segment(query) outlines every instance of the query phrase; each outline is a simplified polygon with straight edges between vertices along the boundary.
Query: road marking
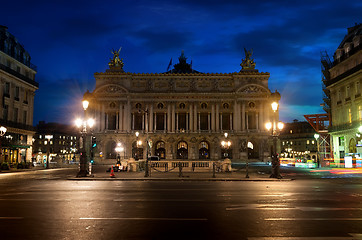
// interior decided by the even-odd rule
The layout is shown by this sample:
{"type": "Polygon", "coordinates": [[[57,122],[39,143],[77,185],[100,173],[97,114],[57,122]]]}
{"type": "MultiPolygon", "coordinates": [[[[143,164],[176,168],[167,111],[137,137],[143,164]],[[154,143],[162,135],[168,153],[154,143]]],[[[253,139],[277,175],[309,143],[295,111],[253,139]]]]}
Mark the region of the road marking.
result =
{"type": "Polygon", "coordinates": [[[0,217],[0,220],[4,220],[2,219],[9,220],[17,220],[24,219],[24,217],[0,217]]]}
{"type": "Polygon", "coordinates": [[[227,207],[226,209],[227,211],[242,210],[298,210],[307,212],[308,211],[349,211],[347,210],[356,211],[361,211],[362,209],[362,208],[341,208],[321,207],[295,207],[286,205],[278,204],[245,204],[247,205],[239,206],[235,206],[227,207]]]}
{"type": "Polygon", "coordinates": [[[202,202],[205,200],[189,199],[115,199],[112,201],[119,202],[202,202]]]}
{"type": "Polygon", "coordinates": [[[209,219],[205,218],[79,218],[79,220],[146,220],[163,221],[206,221],[209,219]]]}
{"type": "Polygon", "coordinates": [[[362,221],[362,218],[266,218],[265,221],[362,221]]]}
{"type": "Polygon", "coordinates": [[[248,240],[361,240],[362,238],[362,234],[349,234],[353,237],[249,237],[248,240]]]}

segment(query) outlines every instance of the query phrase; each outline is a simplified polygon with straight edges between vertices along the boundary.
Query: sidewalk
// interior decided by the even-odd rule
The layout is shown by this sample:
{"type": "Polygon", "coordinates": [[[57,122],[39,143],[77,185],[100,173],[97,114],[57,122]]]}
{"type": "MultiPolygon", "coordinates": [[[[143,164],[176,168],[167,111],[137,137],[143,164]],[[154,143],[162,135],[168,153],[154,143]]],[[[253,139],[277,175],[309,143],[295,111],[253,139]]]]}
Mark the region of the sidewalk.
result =
{"type": "Polygon", "coordinates": [[[106,181],[289,181],[294,180],[289,178],[284,178],[280,179],[270,178],[270,173],[257,171],[258,170],[251,170],[248,174],[249,178],[246,177],[246,169],[235,169],[231,172],[216,172],[214,177],[212,172],[182,172],[181,178],[178,171],[172,172],[159,172],[152,170],[149,176],[145,177],[145,171],[131,172],[114,172],[114,177],[111,177],[111,173],[106,171],[104,167],[95,166],[93,169],[92,175],[86,177],[76,178],[69,178],[69,180],[76,180],[95,181],[99,180],[106,181]]]}

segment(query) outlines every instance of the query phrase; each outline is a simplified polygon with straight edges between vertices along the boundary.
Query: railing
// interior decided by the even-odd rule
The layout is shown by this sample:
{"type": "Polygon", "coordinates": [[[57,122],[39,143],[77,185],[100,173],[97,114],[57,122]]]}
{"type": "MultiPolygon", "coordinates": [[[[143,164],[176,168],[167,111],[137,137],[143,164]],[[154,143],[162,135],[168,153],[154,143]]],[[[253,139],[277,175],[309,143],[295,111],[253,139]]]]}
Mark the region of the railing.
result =
{"type": "Polygon", "coordinates": [[[148,161],[151,171],[162,172],[179,172],[180,170],[180,166],[181,164],[182,172],[213,172],[213,170],[214,166],[217,172],[226,171],[230,171],[231,169],[231,162],[229,161],[205,161],[195,160],[197,161],[190,160],[184,161],[186,160],[179,160],[181,161],[175,160],[163,160],[159,161],[148,161]]]}

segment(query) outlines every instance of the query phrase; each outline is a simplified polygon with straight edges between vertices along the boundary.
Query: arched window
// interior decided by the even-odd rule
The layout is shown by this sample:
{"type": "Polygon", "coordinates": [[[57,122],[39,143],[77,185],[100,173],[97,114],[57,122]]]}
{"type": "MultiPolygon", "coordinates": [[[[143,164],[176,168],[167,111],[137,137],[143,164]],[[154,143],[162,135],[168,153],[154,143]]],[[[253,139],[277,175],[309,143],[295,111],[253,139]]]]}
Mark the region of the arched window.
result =
{"type": "Polygon", "coordinates": [[[165,142],[161,141],[158,141],[155,146],[156,146],[155,151],[155,155],[159,157],[161,159],[165,159],[166,157],[166,155],[165,142]]]}
{"type": "Polygon", "coordinates": [[[177,159],[188,159],[188,144],[184,141],[180,141],[177,145],[177,159]]]}
{"type": "Polygon", "coordinates": [[[210,159],[210,155],[209,146],[208,142],[204,141],[202,141],[201,143],[200,141],[199,148],[199,159],[210,159]]]}

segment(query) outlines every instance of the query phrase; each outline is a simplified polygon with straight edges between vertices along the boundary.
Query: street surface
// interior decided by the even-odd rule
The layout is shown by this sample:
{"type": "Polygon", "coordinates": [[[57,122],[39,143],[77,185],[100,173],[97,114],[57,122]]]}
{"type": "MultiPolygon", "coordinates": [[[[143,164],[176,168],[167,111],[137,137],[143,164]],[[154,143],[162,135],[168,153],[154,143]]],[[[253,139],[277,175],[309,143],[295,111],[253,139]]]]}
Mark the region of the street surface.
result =
{"type": "Polygon", "coordinates": [[[281,171],[285,178],[296,178],[291,181],[250,181],[99,181],[67,180],[76,175],[77,169],[55,169],[25,172],[0,174],[0,239],[88,239],[92,240],[109,239],[203,239],[296,240],[300,239],[315,240],[341,240],[362,239],[362,174],[338,174],[327,172],[313,172],[288,168],[281,171]]]}

